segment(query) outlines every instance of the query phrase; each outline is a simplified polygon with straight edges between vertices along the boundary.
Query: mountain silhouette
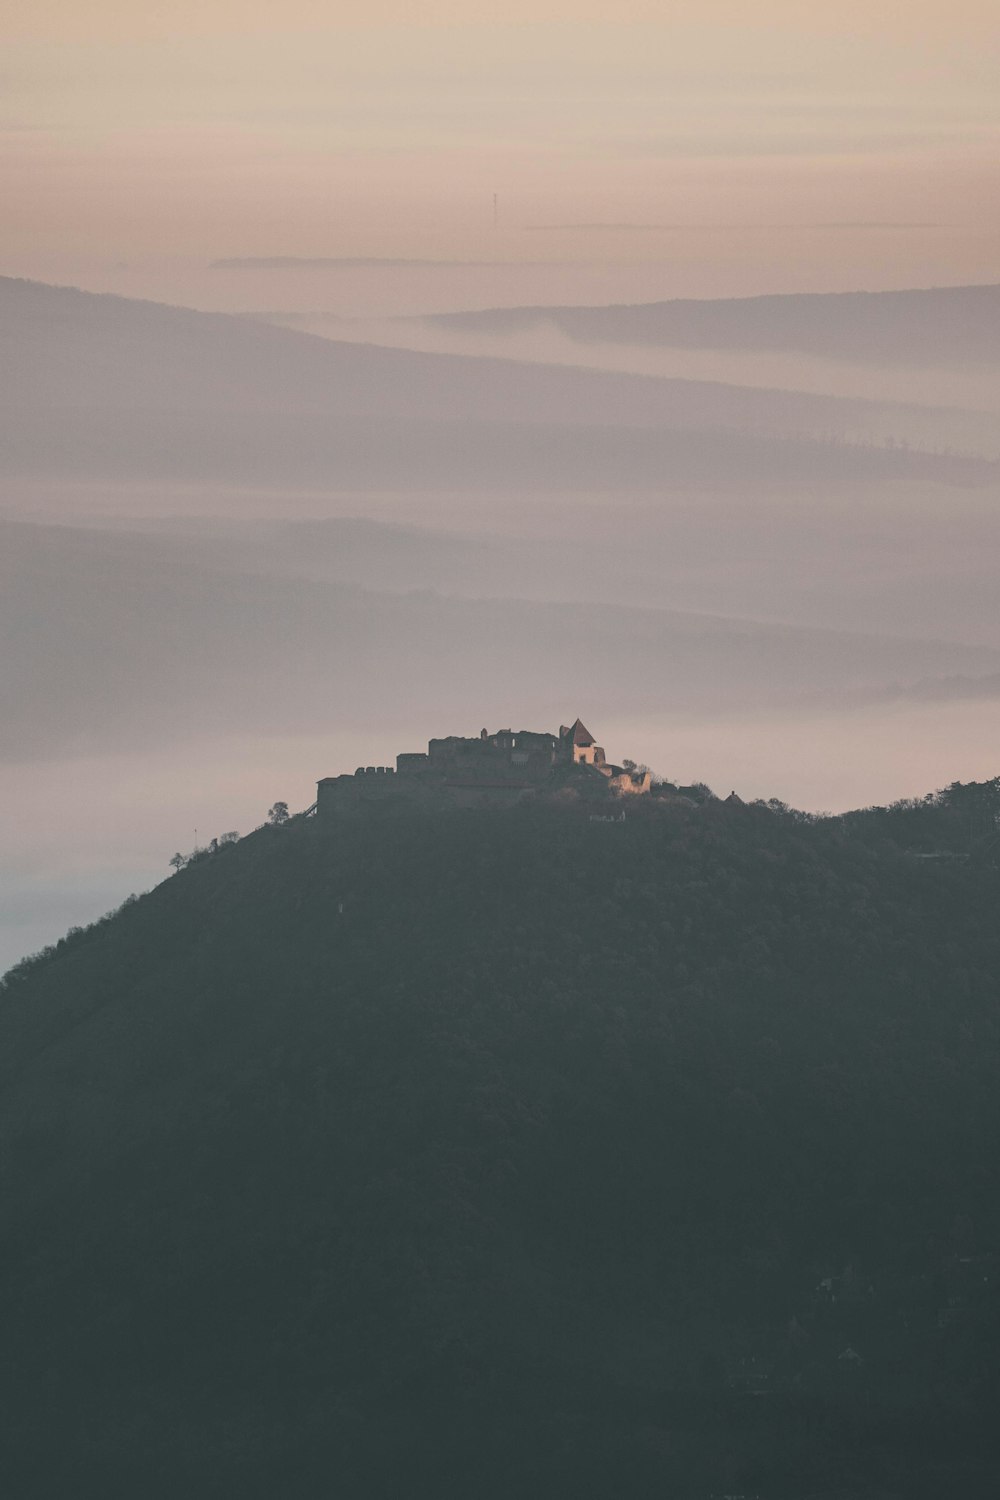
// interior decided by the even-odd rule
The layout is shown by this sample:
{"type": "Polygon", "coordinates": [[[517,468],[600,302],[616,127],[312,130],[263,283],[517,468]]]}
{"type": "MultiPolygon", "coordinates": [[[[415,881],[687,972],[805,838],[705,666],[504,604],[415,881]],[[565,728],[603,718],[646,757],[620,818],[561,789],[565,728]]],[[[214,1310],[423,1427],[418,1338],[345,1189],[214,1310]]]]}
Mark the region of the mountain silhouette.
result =
{"type": "Polygon", "coordinates": [[[897,809],[824,820],[667,787],[620,823],[556,802],[506,811],[293,819],[203,853],[148,895],[9,973],[0,998],[4,1212],[0,1234],[7,1484],[15,1495],[464,1496],[987,1496],[1000,1478],[995,1423],[1000,1222],[996,1151],[1000,876],[991,840],[996,782],[897,809]]]}

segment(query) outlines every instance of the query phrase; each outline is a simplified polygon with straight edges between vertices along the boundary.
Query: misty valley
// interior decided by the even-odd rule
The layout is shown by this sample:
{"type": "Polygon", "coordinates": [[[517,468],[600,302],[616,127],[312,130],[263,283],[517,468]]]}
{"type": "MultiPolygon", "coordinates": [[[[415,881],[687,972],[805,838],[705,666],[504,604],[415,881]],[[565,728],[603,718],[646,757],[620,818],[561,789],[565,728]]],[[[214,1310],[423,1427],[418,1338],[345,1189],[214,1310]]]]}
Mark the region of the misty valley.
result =
{"type": "Polygon", "coordinates": [[[478,263],[421,306],[406,288],[443,284],[436,263],[345,259],[226,256],[204,266],[199,307],[0,277],[0,883],[0,1029],[5,1466],[21,1496],[459,1497],[668,1496],[681,1500],[991,1500],[1000,1485],[998,1140],[1000,821],[1000,288],[989,285],[566,305],[462,304],[478,263]],[[381,310],[330,311],[321,290],[360,273],[392,283],[381,310]]]}
{"type": "Polygon", "coordinates": [[[1,801],[14,823],[1,858],[9,889],[0,944],[9,963],[158,878],[178,835],[215,821],[247,830],[276,795],[304,808],[318,769],[374,760],[384,734],[410,729],[419,738],[507,706],[528,722],[571,702],[609,722],[665,777],[829,811],[919,794],[952,780],[990,777],[1000,715],[996,415],[948,404],[950,382],[963,373],[995,378],[1000,302],[994,287],[849,297],[771,298],[589,311],[537,310],[584,354],[601,339],[742,354],[784,349],[823,357],[831,389],[881,352],[882,371],[919,370],[933,402],[918,405],[520,361],[501,353],[524,312],[454,316],[472,342],[462,354],[378,347],[309,335],[252,319],[202,313],[8,279],[0,281],[4,333],[0,455],[1,801]],[[15,816],[26,799],[51,808],[53,834],[15,816]]]}

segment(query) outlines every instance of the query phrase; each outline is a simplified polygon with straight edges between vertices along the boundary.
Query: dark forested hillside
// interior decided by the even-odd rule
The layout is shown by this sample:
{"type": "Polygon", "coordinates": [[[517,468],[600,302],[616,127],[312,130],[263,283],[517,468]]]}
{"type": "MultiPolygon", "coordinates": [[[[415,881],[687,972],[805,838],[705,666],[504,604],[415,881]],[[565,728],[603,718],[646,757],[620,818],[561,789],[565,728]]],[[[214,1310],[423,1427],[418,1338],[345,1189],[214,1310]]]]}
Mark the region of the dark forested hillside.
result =
{"type": "Polygon", "coordinates": [[[977,827],[940,809],[943,851],[924,807],[890,814],[814,822],[760,806],[651,802],[610,824],[558,806],[495,813],[383,816],[342,824],[293,819],[195,861],[152,893],[10,974],[0,998],[4,1186],[0,1294],[9,1493],[269,1497],[758,1496],[765,1500],[985,1497],[998,1492],[999,1241],[1000,872],[977,827]]]}

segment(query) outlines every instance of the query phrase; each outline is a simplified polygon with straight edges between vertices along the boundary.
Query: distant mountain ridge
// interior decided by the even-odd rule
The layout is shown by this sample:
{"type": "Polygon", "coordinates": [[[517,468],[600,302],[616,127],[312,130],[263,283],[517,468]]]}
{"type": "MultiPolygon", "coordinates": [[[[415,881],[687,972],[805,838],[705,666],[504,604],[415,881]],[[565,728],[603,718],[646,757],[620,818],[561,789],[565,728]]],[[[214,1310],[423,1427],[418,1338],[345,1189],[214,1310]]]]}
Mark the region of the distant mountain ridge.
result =
{"type": "MultiPolygon", "coordinates": [[[[845,709],[903,695],[914,682],[927,697],[942,678],[947,692],[995,694],[1000,654],[991,647],[767,623],[677,609],[450,596],[419,587],[420,553],[413,554],[410,590],[387,592],[349,582],[364,558],[354,553],[341,577],[327,580],[266,573],[267,546],[230,557],[227,544],[200,549],[160,536],[0,522],[0,632],[7,643],[0,669],[7,714],[0,724],[0,758],[57,753],[70,744],[118,746],[133,736],[161,738],[178,719],[206,731],[224,725],[254,734],[418,718],[428,695],[443,712],[458,712],[472,680],[509,684],[519,702],[545,707],[555,680],[572,700],[604,702],[618,714],[650,711],[667,698],[674,712],[745,712],[821,705],[845,709]]],[[[311,528],[305,542],[319,557],[323,528],[311,528]]]]}
{"type": "Polygon", "coordinates": [[[991,479],[996,466],[971,458],[866,445],[866,436],[879,429],[877,404],[779,391],[339,343],[245,319],[6,279],[0,279],[0,378],[2,471],[12,475],[72,474],[78,477],[153,478],[367,487],[534,485],[541,488],[659,486],[667,475],[679,482],[788,482],[810,475],[857,479],[895,476],[981,482],[991,479]]]}
{"type": "Polygon", "coordinates": [[[504,332],[549,323],[574,340],[660,345],[692,349],[791,351],[834,359],[880,362],[982,364],[1000,364],[1000,285],[990,285],[877,292],[793,293],[729,299],[682,299],[633,305],[520,307],[428,315],[424,322],[458,330],[504,332]]]}

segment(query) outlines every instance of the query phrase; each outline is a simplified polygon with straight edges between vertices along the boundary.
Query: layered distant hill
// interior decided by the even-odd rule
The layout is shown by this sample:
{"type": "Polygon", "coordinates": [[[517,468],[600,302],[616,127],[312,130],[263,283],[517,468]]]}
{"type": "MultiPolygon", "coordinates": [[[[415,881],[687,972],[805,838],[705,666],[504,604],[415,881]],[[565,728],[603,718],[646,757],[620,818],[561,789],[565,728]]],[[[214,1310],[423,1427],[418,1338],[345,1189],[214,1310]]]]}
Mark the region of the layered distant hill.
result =
{"type": "MultiPolygon", "coordinates": [[[[0,952],[12,959],[155,878],[176,839],[222,801],[225,826],[246,828],[275,795],[305,806],[312,780],[446,728],[473,733],[488,705],[505,721],[548,722],[554,694],[604,723],[607,740],[687,782],[697,773],[752,795],[768,786],[808,807],[839,807],[957,776],[987,775],[1000,701],[996,391],[985,366],[916,383],[875,364],[857,384],[858,360],[836,373],[846,400],[824,394],[832,360],[809,372],[800,356],[695,359],[695,348],[664,358],[662,345],[630,346],[658,375],[570,367],[578,357],[617,359],[613,346],[530,332],[522,339],[422,329],[449,353],[333,342],[259,321],[0,279],[0,691],[0,818],[11,831],[0,851],[0,952]],[[666,378],[710,365],[719,379],[666,378]],[[928,405],[886,403],[882,387],[928,405]],[[48,835],[23,811],[44,807],[48,835]]],[[[414,335],[400,324],[369,332],[386,340],[414,335]]]]}
{"type": "Polygon", "coordinates": [[[0,281],[1,472],[8,476],[71,476],[75,479],[212,481],[325,488],[530,487],[544,489],[662,489],[666,484],[757,485],[827,481],[854,483],[898,478],[980,483],[993,478],[993,464],[938,452],[935,421],[948,426],[945,413],[902,411],[906,432],[917,419],[928,441],[884,447],[893,409],[878,403],[699,381],[673,380],[332,342],[261,322],[4,279],[0,281]]]}
{"type": "Polygon", "coordinates": [[[568,809],[293,821],[200,856],[153,892],[10,974],[0,996],[0,1145],[4,1164],[0,1304],[4,1333],[5,1483],[11,1494],[193,1495],[487,1498],[721,1495],[989,1500],[1000,1485],[997,1427],[1000,1242],[997,849],[985,834],[1000,808],[996,781],[892,811],[814,822],[773,807],[646,797],[620,824],[568,809]]]}
{"type": "Polygon", "coordinates": [[[673,716],[854,710],[907,698],[1000,697],[1000,651],[994,646],[778,624],[668,608],[637,608],[599,601],[547,602],[542,590],[556,586],[556,547],[544,550],[530,579],[530,549],[492,551],[482,542],[390,527],[332,522],[181,537],[0,522],[0,631],[6,643],[0,670],[6,713],[0,725],[0,760],[147,745],[212,733],[273,734],[424,721],[429,713],[459,724],[482,683],[544,716],[555,684],[569,702],[600,702],[611,715],[643,714],[667,702],[673,716]],[[522,580],[534,597],[475,597],[474,572],[492,567],[492,581],[515,591],[522,580]],[[472,593],[456,591],[464,574],[472,593]]]}
{"type": "Polygon", "coordinates": [[[480,332],[512,332],[546,322],[575,340],[661,345],[673,348],[795,352],[839,360],[926,365],[950,364],[996,366],[1000,361],[1000,284],[919,290],[776,295],[718,300],[677,300],[631,305],[504,308],[429,316],[426,321],[441,327],[480,332]]]}

